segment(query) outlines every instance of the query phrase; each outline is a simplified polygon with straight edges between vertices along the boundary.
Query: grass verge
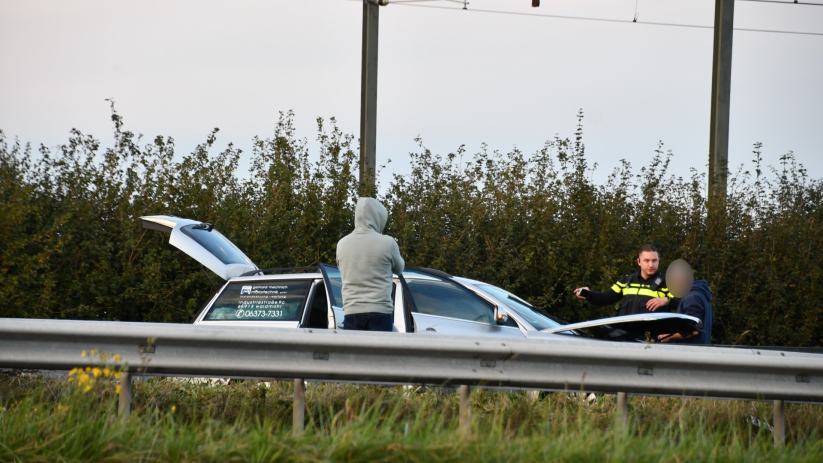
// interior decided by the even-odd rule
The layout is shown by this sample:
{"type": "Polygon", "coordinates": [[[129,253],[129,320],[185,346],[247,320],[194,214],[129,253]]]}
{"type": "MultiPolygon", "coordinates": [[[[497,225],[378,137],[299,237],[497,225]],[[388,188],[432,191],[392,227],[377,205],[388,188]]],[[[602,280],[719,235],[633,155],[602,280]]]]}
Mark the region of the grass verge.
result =
{"type": "Polygon", "coordinates": [[[821,406],[787,404],[787,446],[782,450],[773,449],[771,431],[753,424],[750,416],[771,423],[771,402],[729,401],[644,397],[630,397],[630,423],[627,430],[614,422],[615,396],[601,396],[592,404],[574,394],[550,393],[537,400],[522,392],[500,392],[478,389],[472,391],[472,420],[470,432],[464,433],[457,427],[457,394],[442,391],[341,384],[309,384],[307,391],[306,432],[296,437],[291,431],[292,383],[247,381],[228,385],[154,378],[134,383],[133,415],[122,422],[117,416],[117,400],[114,384],[106,380],[95,381],[92,388],[62,379],[32,375],[8,374],[0,377],[0,461],[123,461],[350,461],[354,462],[551,461],[670,462],[781,461],[818,462],[823,454],[821,406]]]}

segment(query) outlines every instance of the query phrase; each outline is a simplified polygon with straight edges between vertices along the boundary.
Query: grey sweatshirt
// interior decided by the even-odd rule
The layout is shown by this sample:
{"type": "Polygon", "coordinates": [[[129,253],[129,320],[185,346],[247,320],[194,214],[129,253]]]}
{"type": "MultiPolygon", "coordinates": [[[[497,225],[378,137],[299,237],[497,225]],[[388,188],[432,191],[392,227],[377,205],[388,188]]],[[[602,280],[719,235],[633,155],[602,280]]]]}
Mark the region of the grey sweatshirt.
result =
{"type": "Polygon", "coordinates": [[[404,261],[400,254],[398,245],[393,238],[382,234],[388,218],[387,210],[381,203],[372,198],[359,198],[355,210],[355,230],[340,240],[337,246],[337,262],[341,273],[342,283],[343,308],[346,315],[365,313],[393,313],[391,294],[392,286],[392,274],[400,274],[404,268],[404,261]]]}

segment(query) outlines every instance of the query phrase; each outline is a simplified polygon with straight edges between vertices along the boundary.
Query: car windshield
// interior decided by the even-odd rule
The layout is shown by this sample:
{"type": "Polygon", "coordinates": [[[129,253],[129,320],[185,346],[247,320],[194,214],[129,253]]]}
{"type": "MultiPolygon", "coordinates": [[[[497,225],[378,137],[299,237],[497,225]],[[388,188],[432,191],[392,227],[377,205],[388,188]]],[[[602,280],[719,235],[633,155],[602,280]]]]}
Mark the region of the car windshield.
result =
{"type": "Polygon", "coordinates": [[[507,306],[525,319],[538,330],[552,329],[563,325],[553,320],[538,312],[523,299],[509,292],[498,287],[487,284],[476,284],[477,287],[506,303],[507,306]]]}

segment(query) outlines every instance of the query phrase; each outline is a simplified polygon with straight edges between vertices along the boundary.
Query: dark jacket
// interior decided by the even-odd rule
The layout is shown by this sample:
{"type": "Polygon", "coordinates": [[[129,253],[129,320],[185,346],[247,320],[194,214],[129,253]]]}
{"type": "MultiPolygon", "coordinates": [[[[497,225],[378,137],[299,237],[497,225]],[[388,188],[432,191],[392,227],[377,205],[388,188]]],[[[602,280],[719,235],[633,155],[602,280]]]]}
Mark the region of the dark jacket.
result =
{"type": "Polygon", "coordinates": [[[689,294],[682,298],[677,305],[677,313],[692,316],[700,319],[703,323],[702,332],[698,332],[698,335],[684,340],[676,341],[680,343],[697,344],[711,344],[711,329],[714,319],[713,310],[711,304],[712,296],[708,284],[704,279],[695,281],[689,294]]]}
{"type": "MultiPolygon", "coordinates": [[[[585,299],[595,305],[604,306],[616,303],[622,299],[618,314],[622,316],[649,312],[645,304],[653,298],[666,297],[671,300],[671,295],[666,287],[665,276],[658,271],[648,279],[642,278],[640,270],[634,273],[623,277],[609,289],[603,292],[591,291],[585,299]]],[[[668,305],[658,308],[656,312],[670,312],[668,305]]]]}

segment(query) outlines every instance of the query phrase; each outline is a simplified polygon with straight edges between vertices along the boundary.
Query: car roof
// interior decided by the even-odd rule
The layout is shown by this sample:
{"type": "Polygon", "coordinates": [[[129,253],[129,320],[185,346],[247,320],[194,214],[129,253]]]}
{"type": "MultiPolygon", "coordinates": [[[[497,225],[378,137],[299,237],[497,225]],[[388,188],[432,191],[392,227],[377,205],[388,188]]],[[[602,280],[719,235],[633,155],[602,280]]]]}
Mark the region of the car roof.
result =
{"type": "Polygon", "coordinates": [[[322,273],[316,272],[314,273],[291,273],[271,275],[263,275],[243,276],[231,278],[228,282],[262,281],[292,279],[323,279],[322,273]]]}

